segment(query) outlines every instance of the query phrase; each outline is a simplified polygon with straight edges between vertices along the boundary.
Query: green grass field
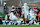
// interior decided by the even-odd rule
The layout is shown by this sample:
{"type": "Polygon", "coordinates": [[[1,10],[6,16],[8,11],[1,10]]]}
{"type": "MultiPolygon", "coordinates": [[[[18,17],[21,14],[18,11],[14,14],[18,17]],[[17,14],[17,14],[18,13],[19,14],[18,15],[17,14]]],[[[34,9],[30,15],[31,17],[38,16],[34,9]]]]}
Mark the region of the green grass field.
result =
{"type": "Polygon", "coordinates": [[[31,25],[27,26],[21,25],[0,25],[0,27],[40,27],[40,25],[31,25]]]}

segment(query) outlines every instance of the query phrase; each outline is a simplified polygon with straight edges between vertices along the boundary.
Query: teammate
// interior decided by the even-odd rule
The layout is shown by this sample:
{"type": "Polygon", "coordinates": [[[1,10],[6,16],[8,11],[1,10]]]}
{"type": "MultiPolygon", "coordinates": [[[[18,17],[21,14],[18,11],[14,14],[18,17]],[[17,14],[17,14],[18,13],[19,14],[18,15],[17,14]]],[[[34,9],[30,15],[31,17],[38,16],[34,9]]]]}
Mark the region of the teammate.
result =
{"type": "Polygon", "coordinates": [[[36,24],[35,20],[36,18],[35,14],[32,8],[30,11],[30,14],[31,18],[29,19],[32,25],[33,22],[36,24]]]}
{"type": "Polygon", "coordinates": [[[17,17],[14,15],[15,9],[12,9],[10,15],[9,19],[12,21],[12,25],[14,22],[14,26],[17,22],[17,17]]]}
{"type": "Polygon", "coordinates": [[[28,20],[29,10],[29,6],[28,8],[27,3],[24,3],[24,7],[23,5],[22,9],[23,7],[22,12],[24,15],[25,20],[26,24],[24,25],[29,25],[27,24],[28,20]]]}

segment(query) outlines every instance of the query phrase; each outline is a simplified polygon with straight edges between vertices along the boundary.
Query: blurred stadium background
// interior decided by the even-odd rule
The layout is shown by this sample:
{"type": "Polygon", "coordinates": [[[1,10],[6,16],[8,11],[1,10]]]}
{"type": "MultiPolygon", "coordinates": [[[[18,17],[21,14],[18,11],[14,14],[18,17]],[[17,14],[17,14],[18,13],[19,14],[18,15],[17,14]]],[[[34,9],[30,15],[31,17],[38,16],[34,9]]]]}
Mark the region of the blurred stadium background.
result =
{"type": "Polygon", "coordinates": [[[38,7],[40,9],[40,0],[0,0],[0,11],[2,13],[4,12],[3,9],[4,9],[4,2],[6,2],[9,10],[11,10],[12,7],[11,7],[13,4],[14,6],[18,7],[24,4],[23,3],[25,3],[25,1],[29,7],[33,7],[33,8],[36,7],[37,8],[38,7]],[[20,4],[22,4],[20,5],[20,4]],[[2,10],[2,11],[1,10],[2,10]]]}
{"type": "Polygon", "coordinates": [[[28,4],[28,6],[32,7],[36,7],[40,8],[40,0],[3,0],[2,1],[0,0],[0,12],[4,13],[3,12],[4,1],[5,2],[6,2],[9,9],[9,11],[12,7],[10,6],[14,5],[18,7],[20,3],[20,1],[21,1],[22,6],[24,2],[27,2],[28,4]],[[1,10],[2,10],[2,11],[1,12],[1,10]]]}

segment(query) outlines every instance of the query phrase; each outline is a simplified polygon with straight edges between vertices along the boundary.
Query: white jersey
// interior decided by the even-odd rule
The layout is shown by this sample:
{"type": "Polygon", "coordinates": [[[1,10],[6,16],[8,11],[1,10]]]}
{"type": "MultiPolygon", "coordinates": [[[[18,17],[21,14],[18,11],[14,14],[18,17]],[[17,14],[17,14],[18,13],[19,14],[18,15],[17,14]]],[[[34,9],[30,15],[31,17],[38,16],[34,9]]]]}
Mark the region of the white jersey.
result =
{"type": "Polygon", "coordinates": [[[23,6],[22,13],[24,13],[24,17],[27,18],[27,16],[29,13],[29,7],[27,6],[23,6]]]}
{"type": "Polygon", "coordinates": [[[29,7],[27,6],[23,6],[22,12],[28,15],[29,11],[29,7]]]}
{"type": "Polygon", "coordinates": [[[30,13],[31,14],[29,15],[34,16],[34,10],[33,12],[31,8],[30,13]]]}
{"type": "Polygon", "coordinates": [[[30,16],[31,16],[30,20],[33,19],[35,20],[36,17],[34,11],[30,10],[30,16]]]}
{"type": "Polygon", "coordinates": [[[10,15],[9,19],[12,20],[16,20],[17,18],[13,13],[12,11],[10,14],[10,15]]]}

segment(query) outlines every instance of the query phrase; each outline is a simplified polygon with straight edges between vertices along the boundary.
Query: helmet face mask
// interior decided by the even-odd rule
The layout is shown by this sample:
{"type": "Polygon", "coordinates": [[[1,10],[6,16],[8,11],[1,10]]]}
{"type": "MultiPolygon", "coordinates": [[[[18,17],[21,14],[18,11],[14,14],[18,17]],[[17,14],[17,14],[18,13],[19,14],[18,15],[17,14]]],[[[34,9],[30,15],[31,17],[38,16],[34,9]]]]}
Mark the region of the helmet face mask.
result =
{"type": "Polygon", "coordinates": [[[12,9],[11,12],[15,13],[15,9],[12,9]]]}
{"type": "Polygon", "coordinates": [[[15,11],[10,11],[13,12],[15,11]]]}

